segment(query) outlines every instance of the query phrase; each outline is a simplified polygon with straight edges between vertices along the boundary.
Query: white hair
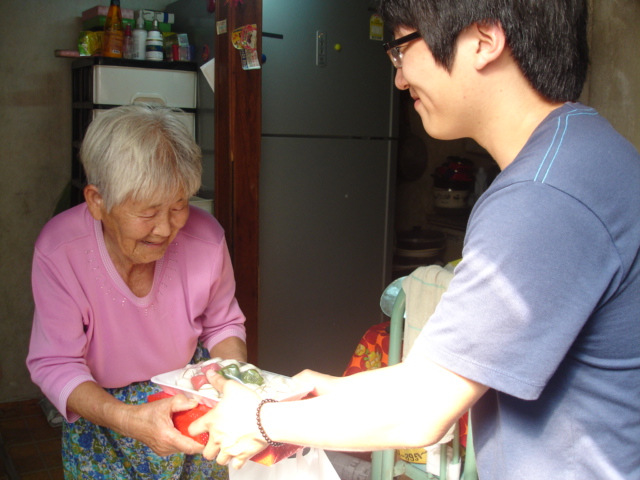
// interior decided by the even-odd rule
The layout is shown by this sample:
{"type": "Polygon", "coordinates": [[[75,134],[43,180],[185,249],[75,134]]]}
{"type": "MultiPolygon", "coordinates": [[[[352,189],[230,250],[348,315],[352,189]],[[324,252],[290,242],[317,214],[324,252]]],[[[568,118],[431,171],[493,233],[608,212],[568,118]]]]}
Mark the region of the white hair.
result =
{"type": "Polygon", "coordinates": [[[135,104],[110,109],[98,115],[88,127],[80,152],[80,157],[89,183],[97,187],[102,197],[107,211],[130,198],[136,200],[164,200],[183,194],[189,197],[197,192],[201,185],[202,159],[201,151],[195,140],[179,117],[182,111],[178,109],[140,104],[135,104]]]}

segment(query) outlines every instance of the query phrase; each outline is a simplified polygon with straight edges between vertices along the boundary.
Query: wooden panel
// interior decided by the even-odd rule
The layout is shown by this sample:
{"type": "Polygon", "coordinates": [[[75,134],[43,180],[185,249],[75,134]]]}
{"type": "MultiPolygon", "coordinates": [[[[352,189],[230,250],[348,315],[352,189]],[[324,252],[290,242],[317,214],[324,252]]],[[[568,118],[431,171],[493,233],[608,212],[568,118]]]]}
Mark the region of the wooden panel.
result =
{"type": "Polygon", "coordinates": [[[257,357],[258,307],[258,186],[260,163],[261,117],[261,70],[243,70],[239,51],[231,44],[231,34],[234,29],[250,24],[256,24],[258,28],[257,42],[258,52],[261,52],[261,34],[262,0],[245,1],[241,3],[232,0],[227,2],[218,1],[216,5],[216,20],[227,20],[227,33],[218,35],[215,47],[215,214],[226,232],[237,283],[236,295],[241,308],[246,316],[247,342],[250,362],[256,362],[257,357]]]}

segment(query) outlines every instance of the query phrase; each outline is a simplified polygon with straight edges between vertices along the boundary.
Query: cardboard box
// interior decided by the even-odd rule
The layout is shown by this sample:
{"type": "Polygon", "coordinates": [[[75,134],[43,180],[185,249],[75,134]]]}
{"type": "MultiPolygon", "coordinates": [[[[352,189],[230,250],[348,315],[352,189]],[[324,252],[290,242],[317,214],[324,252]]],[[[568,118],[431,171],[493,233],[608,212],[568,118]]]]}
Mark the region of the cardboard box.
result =
{"type": "Polygon", "coordinates": [[[150,10],[141,10],[144,20],[151,22],[155,19],[160,23],[164,23],[173,24],[175,19],[173,13],[169,13],[165,12],[150,10]]]}
{"type": "MultiPolygon", "coordinates": [[[[174,25],[167,23],[159,22],[158,27],[159,31],[165,33],[173,31],[171,30],[173,26],[174,25]]],[[[145,26],[144,28],[149,32],[152,28],[153,22],[151,21],[145,20],[144,24],[145,26]]]]}
{"type": "MultiPolygon", "coordinates": [[[[98,17],[93,17],[87,20],[83,21],[83,30],[90,31],[103,30],[106,18],[105,16],[96,16],[98,17]]],[[[130,25],[133,30],[136,26],[136,21],[131,18],[123,18],[123,26],[130,25]]]]}
{"type": "MultiPolygon", "coordinates": [[[[82,20],[85,21],[90,19],[94,17],[102,16],[106,16],[108,12],[109,6],[98,5],[82,12],[82,20]]],[[[133,19],[134,17],[134,10],[130,9],[125,9],[121,8],[122,18],[133,19]]]]}

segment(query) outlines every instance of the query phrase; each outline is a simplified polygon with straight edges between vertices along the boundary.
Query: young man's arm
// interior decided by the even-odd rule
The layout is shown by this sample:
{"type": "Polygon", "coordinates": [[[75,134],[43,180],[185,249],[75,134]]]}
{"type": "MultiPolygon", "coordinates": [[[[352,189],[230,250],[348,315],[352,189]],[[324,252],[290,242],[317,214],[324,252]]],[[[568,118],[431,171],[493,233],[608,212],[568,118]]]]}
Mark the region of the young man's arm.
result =
{"type": "MultiPolygon", "coordinates": [[[[392,448],[427,446],[436,443],[448,430],[452,424],[486,392],[487,387],[459,376],[431,362],[414,361],[333,380],[324,376],[319,379],[322,386],[317,393],[327,392],[315,398],[292,402],[267,403],[261,408],[260,421],[265,433],[272,441],[339,450],[365,451],[392,448]]],[[[217,407],[192,425],[191,434],[210,430],[210,441],[203,453],[207,459],[217,458],[218,463],[227,464],[233,457],[236,468],[267,445],[257,426],[256,409],[260,399],[251,391],[234,382],[225,380],[214,374],[211,380],[215,387],[223,391],[223,397],[217,407]]]]}

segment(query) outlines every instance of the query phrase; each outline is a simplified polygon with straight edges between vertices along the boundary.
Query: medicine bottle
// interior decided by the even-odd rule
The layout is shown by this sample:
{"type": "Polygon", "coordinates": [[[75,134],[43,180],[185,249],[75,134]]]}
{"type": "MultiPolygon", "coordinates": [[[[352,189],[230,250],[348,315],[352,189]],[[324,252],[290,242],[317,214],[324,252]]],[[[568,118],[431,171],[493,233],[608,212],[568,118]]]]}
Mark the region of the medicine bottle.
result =
{"type": "Polygon", "coordinates": [[[142,10],[140,10],[138,15],[136,27],[133,31],[132,35],[133,39],[133,53],[132,58],[139,60],[146,60],[146,48],[147,32],[145,28],[145,23],[142,14],[142,10]]]}
{"type": "Polygon", "coordinates": [[[121,58],[123,57],[123,40],[124,34],[123,29],[122,16],[120,6],[120,0],[111,0],[109,9],[105,20],[102,47],[102,55],[106,57],[121,58]]]}
{"type": "Polygon", "coordinates": [[[163,61],[163,37],[158,27],[158,21],[154,19],[153,21],[152,28],[148,33],[146,43],[146,59],[154,61],[163,61]]]}
{"type": "Polygon", "coordinates": [[[125,28],[124,34],[123,47],[123,58],[128,59],[133,59],[133,41],[132,34],[131,25],[127,24],[125,28]]]}

